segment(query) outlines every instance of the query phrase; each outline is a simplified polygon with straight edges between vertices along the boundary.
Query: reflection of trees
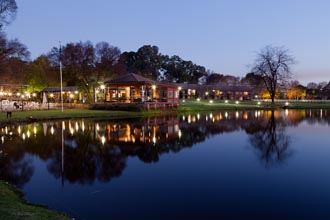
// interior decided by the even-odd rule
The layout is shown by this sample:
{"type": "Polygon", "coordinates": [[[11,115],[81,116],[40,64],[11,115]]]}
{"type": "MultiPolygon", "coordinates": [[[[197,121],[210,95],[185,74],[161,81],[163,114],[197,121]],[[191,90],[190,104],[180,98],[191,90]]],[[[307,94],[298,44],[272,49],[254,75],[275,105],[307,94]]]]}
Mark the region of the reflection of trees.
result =
{"type": "Polygon", "coordinates": [[[65,145],[64,148],[64,161],[65,165],[62,174],[62,151],[57,151],[55,155],[50,160],[48,167],[49,172],[58,178],[62,176],[67,180],[71,182],[78,182],[82,184],[90,184],[97,180],[106,182],[111,180],[113,177],[117,177],[121,175],[122,171],[126,166],[126,162],[127,156],[123,155],[117,147],[106,147],[94,139],[93,135],[93,131],[89,130],[83,133],[77,133],[74,139],[78,146],[75,148],[65,145]]]}
{"type": "Polygon", "coordinates": [[[25,151],[19,146],[19,142],[15,141],[9,145],[7,144],[2,146],[0,154],[0,179],[8,182],[18,187],[23,187],[25,183],[29,181],[34,172],[34,168],[32,165],[32,161],[25,156],[25,151]]]}
{"type": "Polygon", "coordinates": [[[270,116],[268,120],[263,120],[258,122],[257,126],[252,124],[250,128],[249,126],[248,132],[250,132],[250,137],[249,139],[251,144],[257,151],[258,156],[261,160],[265,162],[266,166],[275,164],[276,163],[280,163],[286,160],[292,154],[289,150],[289,146],[290,140],[289,136],[286,135],[285,130],[285,126],[284,122],[279,119],[275,119],[274,111],[270,111],[270,116]]]}
{"type": "MultiPolygon", "coordinates": [[[[70,130],[67,121],[64,133],[64,154],[62,159],[61,122],[52,122],[48,124],[48,131],[45,135],[42,131],[35,133],[31,132],[31,137],[24,140],[19,135],[6,138],[5,142],[0,147],[0,178],[21,187],[29,181],[34,171],[32,156],[46,162],[49,173],[57,178],[61,178],[70,182],[84,184],[90,184],[97,180],[106,182],[120,176],[125,168],[128,157],[135,157],[146,163],[158,162],[163,154],[177,153],[185,149],[192,148],[195,144],[203,142],[214,135],[231,132],[244,129],[249,136],[250,143],[254,148],[258,156],[267,166],[285,161],[291,154],[289,147],[290,139],[285,133],[285,126],[295,126],[305,120],[309,123],[329,123],[330,111],[310,110],[290,111],[260,111],[260,114],[252,111],[246,112],[233,112],[214,114],[212,118],[203,116],[191,118],[191,121],[177,118],[153,118],[145,120],[140,119],[127,121],[119,120],[108,122],[98,121],[100,130],[96,129],[96,123],[92,121],[85,121],[84,130],[80,128],[76,130],[75,126],[71,125],[74,130],[70,130]],[[101,135],[108,139],[103,145],[100,140],[101,135]],[[49,134],[50,127],[54,128],[54,135],[49,134]],[[64,167],[61,165],[64,158],[64,167]],[[152,142],[155,135],[156,141],[152,142]],[[128,134],[125,141],[126,133],[128,134]]],[[[42,126],[38,125],[37,130],[43,130],[42,126]]],[[[72,124],[81,122],[71,121],[72,124]]],[[[18,128],[9,128],[14,131],[18,128]]]]}

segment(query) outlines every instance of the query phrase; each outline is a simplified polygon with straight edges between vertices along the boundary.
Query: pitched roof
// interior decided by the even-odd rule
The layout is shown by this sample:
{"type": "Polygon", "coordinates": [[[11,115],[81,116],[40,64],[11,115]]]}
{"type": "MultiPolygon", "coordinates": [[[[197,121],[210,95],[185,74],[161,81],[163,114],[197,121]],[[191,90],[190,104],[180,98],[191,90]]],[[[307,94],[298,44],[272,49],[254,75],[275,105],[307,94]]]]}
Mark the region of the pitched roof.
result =
{"type": "Polygon", "coordinates": [[[140,83],[155,84],[156,82],[152,80],[141,76],[133,73],[130,73],[123,75],[113,79],[104,82],[110,84],[112,83],[113,84],[133,83],[140,83]]]}

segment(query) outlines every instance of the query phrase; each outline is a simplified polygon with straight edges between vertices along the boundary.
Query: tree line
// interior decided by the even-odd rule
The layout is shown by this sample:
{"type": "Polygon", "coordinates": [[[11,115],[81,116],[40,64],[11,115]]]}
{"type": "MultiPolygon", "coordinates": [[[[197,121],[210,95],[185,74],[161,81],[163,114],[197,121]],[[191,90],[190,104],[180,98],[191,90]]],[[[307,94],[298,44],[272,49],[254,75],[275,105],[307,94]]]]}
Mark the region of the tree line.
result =
{"type": "Polygon", "coordinates": [[[290,55],[288,50],[282,47],[267,46],[260,51],[255,60],[250,72],[243,77],[215,73],[191,61],[183,59],[177,55],[172,56],[161,54],[158,47],[153,45],[145,45],[134,51],[123,52],[117,47],[105,42],[93,43],[89,41],[68,43],[62,46],[55,47],[31,61],[29,49],[17,39],[7,39],[6,34],[2,31],[2,27],[11,23],[15,17],[17,10],[16,0],[0,0],[0,82],[8,84],[28,84],[31,91],[39,91],[46,87],[59,86],[60,82],[59,75],[59,62],[61,61],[63,68],[63,78],[65,86],[78,86],[91,101],[93,91],[105,80],[124,74],[132,72],[155,80],[178,83],[186,82],[191,83],[217,84],[224,85],[243,85],[251,87],[259,97],[269,98],[273,101],[277,98],[290,98],[301,99],[307,97],[307,90],[314,91],[314,96],[318,91],[326,86],[326,82],[317,83],[313,82],[304,87],[297,81],[292,79],[290,68],[295,62],[294,58],[290,55]]]}

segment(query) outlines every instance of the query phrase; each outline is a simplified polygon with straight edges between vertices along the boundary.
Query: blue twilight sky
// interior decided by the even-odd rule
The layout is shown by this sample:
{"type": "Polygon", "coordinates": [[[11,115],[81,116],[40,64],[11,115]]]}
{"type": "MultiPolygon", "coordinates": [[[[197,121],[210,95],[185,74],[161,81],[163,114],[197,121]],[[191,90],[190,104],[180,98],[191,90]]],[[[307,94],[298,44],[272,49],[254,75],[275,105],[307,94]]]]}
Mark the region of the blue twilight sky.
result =
{"type": "Polygon", "coordinates": [[[218,73],[243,76],[250,70],[249,65],[253,63],[257,52],[266,45],[285,46],[297,60],[297,64],[293,67],[294,77],[305,85],[309,82],[330,81],[330,0],[165,0],[95,0],[91,1],[73,0],[16,0],[19,8],[16,19],[11,25],[4,28],[9,38],[17,38],[28,47],[33,58],[47,52],[60,41],[64,44],[69,42],[90,41],[94,43],[105,41],[120,48],[122,52],[127,51],[135,51],[143,45],[155,45],[159,47],[160,53],[170,55],[177,55],[218,73]]]}

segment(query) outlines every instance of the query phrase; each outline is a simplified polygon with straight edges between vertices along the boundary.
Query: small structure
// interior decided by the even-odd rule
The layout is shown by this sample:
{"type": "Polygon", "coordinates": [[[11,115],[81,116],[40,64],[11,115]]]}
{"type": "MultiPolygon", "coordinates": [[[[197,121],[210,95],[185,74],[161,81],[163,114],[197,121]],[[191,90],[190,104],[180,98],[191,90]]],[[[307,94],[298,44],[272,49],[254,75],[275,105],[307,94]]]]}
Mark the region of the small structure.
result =
{"type": "Polygon", "coordinates": [[[193,99],[198,98],[209,99],[232,100],[250,100],[252,97],[251,90],[249,87],[243,86],[225,86],[220,84],[210,85],[204,85],[194,84],[184,83],[180,85],[182,96],[182,98],[187,99],[193,99]]]}
{"type": "MultiPolygon", "coordinates": [[[[74,86],[68,86],[62,88],[63,96],[63,101],[67,103],[75,103],[79,100],[82,100],[81,93],[78,92],[78,87],[74,86]]],[[[43,102],[60,102],[61,87],[51,87],[50,88],[46,88],[42,90],[43,104],[45,103],[43,102]]]]}
{"type": "Polygon", "coordinates": [[[161,83],[141,76],[133,73],[129,73],[107,81],[105,83],[105,102],[118,103],[143,103],[145,108],[160,108],[177,107],[179,102],[178,91],[178,86],[174,84],[165,83],[161,83]]]}

